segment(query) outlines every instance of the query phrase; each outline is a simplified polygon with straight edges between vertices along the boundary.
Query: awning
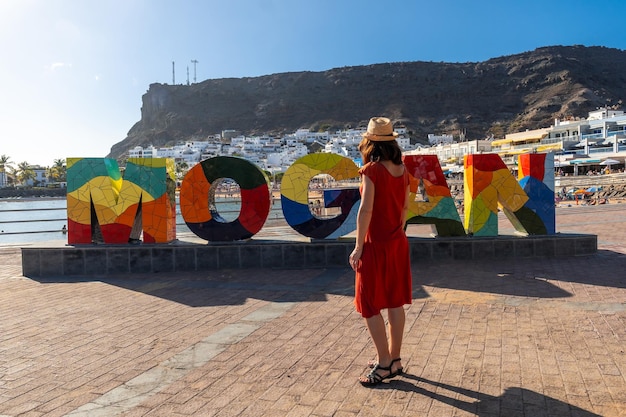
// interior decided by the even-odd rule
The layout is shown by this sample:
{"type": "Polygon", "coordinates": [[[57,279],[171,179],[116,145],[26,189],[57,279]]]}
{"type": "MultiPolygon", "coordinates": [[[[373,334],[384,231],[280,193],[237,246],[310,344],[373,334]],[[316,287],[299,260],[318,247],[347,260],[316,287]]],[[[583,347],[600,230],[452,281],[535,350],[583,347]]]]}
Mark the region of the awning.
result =
{"type": "Polygon", "coordinates": [[[557,143],[553,144],[541,145],[537,147],[537,151],[540,152],[548,150],[558,150],[562,149],[562,144],[560,143],[557,143]]]}
{"type": "Polygon", "coordinates": [[[507,151],[503,151],[498,154],[500,154],[506,157],[507,156],[519,155],[520,154],[529,153],[533,150],[530,148],[522,148],[524,149],[519,149],[507,151]]]}
{"type": "Polygon", "coordinates": [[[589,165],[598,164],[602,161],[599,159],[576,159],[572,160],[569,160],[570,164],[575,164],[582,165],[580,164],[589,165]]]}
{"type": "Polygon", "coordinates": [[[522,142],[529,141],[536,142],[540,141],[543,137],[544,136],[535,136],[531,137],[527,137],[515,138],[511,140],[516,143],[518,142],[522,142]]]}
{"type": "Polygon", "coordinates": [[[510,144],[512,141],[512,139],[499,139],[497,140],[493,140],[491,143],[492,146],[499,146],[505,144],[510,144]]]}

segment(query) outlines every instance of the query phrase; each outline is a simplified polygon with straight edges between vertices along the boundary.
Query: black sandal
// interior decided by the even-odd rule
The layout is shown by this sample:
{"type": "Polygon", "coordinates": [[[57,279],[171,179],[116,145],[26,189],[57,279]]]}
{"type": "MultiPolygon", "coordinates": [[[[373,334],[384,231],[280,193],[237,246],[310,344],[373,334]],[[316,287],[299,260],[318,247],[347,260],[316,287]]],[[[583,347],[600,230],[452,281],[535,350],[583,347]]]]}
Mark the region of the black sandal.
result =
{"type": "Polygon", "coordinates": [[[359,379],[359,382],[364,386],[369,387],[374,386],[380,384],[384,380],[391,377],[396,376],[391,373],[391,365],[387,367],[383,367],[376,363],[368,375],[365,376],[366,380],[359,379]],[[376,372],[379,370],[388,371],[389,373],[388,375],[382,376],[376,372]]]}
{"type": "MultiPolygon", "coordinates": [[[[403,372],[403,367],[399,367],[396,371],[391,373],[390,377],[393,376],[395,376],[394,377],[402,374],[403,372]]],[[[401,361],[401,358],[395,358],[397,359],[393,359],[390,364],[390,368],[394,367],[393,366],[393,363],[396,362],[401,361]]]]}
{"type": "MultiPolygon", "coordinates": [[[[391,376],[397,376],[402,374],[403,372],[403,367],[401,367],[397,369],[396,372],[391,373],[391,376]]],[[[370,361],[369,363],[368,361],[368,367],[370,368],[374,368],[378,363],[374,361],[370,361]]],[[[394,367],[393,366],[393,363],[396,362],[401,361],[401,358],[395,358],[397,359],[393,359],[390,364],[390,368],[394,367]]]]}

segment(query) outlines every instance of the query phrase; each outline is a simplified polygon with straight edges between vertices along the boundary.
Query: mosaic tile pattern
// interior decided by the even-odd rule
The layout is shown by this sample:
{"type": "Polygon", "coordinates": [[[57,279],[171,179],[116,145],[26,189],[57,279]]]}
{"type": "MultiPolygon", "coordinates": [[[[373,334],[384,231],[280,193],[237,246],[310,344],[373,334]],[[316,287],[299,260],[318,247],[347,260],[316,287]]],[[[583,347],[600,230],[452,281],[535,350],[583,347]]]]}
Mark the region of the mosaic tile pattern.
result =
{"type": "MultiPolygon", "coordinates": [[[[410,155],[403,158],[411,177],[409,223],[432,224],[438,236],[462,236],[468,234],[478,236],[497,236],[497,212],[500,207],[518,231],[530,234],[555,234],[554,183],[553,154],[526,154],[519,157],[519,184],[497,154],[483,154],[465,156],[465,197],[464,228],[437,158],[433,155],[410,155]],[[421,184],[424,201],[416,201],[421,184]]],[[[168,243],[176,238],[176,222],[174,160],[163,158],[129,159],[123,177],[115,160],[103,158],[68,158],[68,244],[107,243],[113,244],[126,243],[139,232],[146,243],[168,243]]],[[[182,183],[180,197],[181,212],[188,228],[198,236],[209,241],[231,241],[248,239],[260,231],[268,216],[271,204],[268,176],[255,165],[243,159],[230,157],[216,157],[202,162],[190,170],[182,183]],[[215,185],[223,178],[230,178],[239,184],[241,195],[241,212],[236,220],[227,223],[218,213],[215,203],[215,185]]],[[[312,213],[309,201],[309,181],[318,174],[327,174],[339,181],[358,177],[358,167],[348,158],[333,154],[311,154],[298,159],[285,173],[281,186],[281,201],[285,220],[296,232],[314,239],[336,239],[355,230],[360,194],[357,188],[323,189],[323,208],[340,208],[340,214],[331,218],[323,218],[312,213]]]]}
{"type": "Polygon", "coordinates": [[[318,153],[306,155],[300,158],[288,168],[283,177],[281,185],[281,200],[283,213],[286,221],[294,230],[303,235],[315,239],[334,239],[356,230],[356,217],[360,200],[359,189],[326,190],[323,194],[324,200],[323,207],[341,207],[341,213],[335,217],[328,219],[319,218],[312,213],[309,204],[309,181],[318,174],[328,174],[338,181],[359,177],[358,168],[351,159],[335,154],[318,153]]]}
{"type": "MultiPolygon", "coordinates": [[[[554,154],[550,153],[544,154],[521,154],[518,159],[518,182],[529,198],[525,205],[512,217],[520,222],[516,229],[525,231],[529,235],[555,234],[556,222],[554,195],[554,154]]],[[[507,212],[507,217],[512,218],[507,212]]]]}
{"type": "Polygon", "coordinates": [[[67,183],[68,244],[106,243],[111,244],[128,243],[131,237],[138,238],[143,230],[143,241],[147,243],[168,243],[176,238],[176,217],[174,161],[166,158],[132,158],[127,161],[123,178],[116,160],[105,158],[67,158],[67,183]],[[131,231],[137,234],[132,237],[131,231]]]}
{"type": "Polygon", "coordinates": [[[501,159],[497,154],[477,154],[464,156],[464,220],[467,233],[476,236],[498,236],[498,230],[497,212],[499,204],[510,218],[518,218],[514,225],[516,229],[520,226],[522,222],[526,222],[526,212],[520,213],[524,215],[521,220],[516,213],[523,208],[529,198],[501,159]]]}
{"type": "Polygon", "coordinates": [[[247,239],[259,232],[263,226],[270,212],[271,200],[269,189],[269,180],[265,173],[255,165],[248,161],[240,158],[220,156],[205,160],[194,166],[185,176],[180,191],[180,205],[181,213],[189,229],[198,236],[208,241],[233,241],[247,239]],[[225,178],[229,178],[233,180],[239,185],[241,194],[241,208],[238,218],[230,222],[225,221],[219,214],[216,208],[215,201],[214,184],[225,178]]]}
{"type": "Polygon", "coordinates": [[[424,224],[432,224],[437,235],[442,237],[457,236],[466,236],[465,231],[438,159],[436,155],[407,155],[402,159],[411,176],[410,189],[409,213],[407,223],[424,224]],[[424,187],[425,201],[415,201],[418,194],[421,181],[424,187]]]}

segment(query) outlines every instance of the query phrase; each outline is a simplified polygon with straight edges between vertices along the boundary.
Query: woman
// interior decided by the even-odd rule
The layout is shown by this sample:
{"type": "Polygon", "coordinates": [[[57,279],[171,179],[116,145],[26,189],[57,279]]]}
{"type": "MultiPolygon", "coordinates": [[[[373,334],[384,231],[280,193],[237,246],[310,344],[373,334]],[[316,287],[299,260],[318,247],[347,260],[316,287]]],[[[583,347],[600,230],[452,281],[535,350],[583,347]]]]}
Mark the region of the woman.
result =
{"type": "Polygon", "coordinates": [[[358,380],[365,386],[374,386],[386,379],[400,375],[403,369],[400,356],[405,320],[404,304],[411,304],[412,286],[408,241],[404,229],[409,198],[409,176],[402,162],[401,150],[396,140],[397,134],[388,118],[376,117],[371,119],[359,147],[364,165],[359,172],[362,178],[361,193],[361,202],[357,217],[356,245],[349,258],[350,265],[356,271],[355,292],[355,308],[364,317],[377,351],[377,361],[373,363],[371,372],[358,380]],[[381,310],[387,309],[389,328],[389,340],[381,310]]]}

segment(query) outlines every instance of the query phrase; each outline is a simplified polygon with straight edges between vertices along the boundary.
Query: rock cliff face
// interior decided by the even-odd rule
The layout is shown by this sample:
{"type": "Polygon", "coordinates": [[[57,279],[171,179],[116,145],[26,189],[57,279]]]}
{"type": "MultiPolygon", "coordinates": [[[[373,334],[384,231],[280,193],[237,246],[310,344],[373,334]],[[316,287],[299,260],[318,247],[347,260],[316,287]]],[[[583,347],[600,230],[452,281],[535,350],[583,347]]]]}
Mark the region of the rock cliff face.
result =
{"type": "Polygon", "coordinates": [[[130,129],[127,138],[113,146],[109,156],[123,159],[127,150],[135,146],[165,146],[188,140],[200,140],[226,129],[235,129],[249,135],[265,133],[279,134],[292,132],[299,128],[320,129],[337,129],[366,124],[370,116],[385,115],[406,126],[415,142],[426,142],[427,133],[457,133],[464,130],[467,139],[481,139],[491,135],[502,137],[507,133],[551,126],[555,118],[586,117],[588,112],[602,106],[624,107],[626,96],[626,51],[601,47],[556,46],[537,49],[531,52],[496,58],[478,63],[403,62],[339,68],[321,72],[283,73],[251,78],[211,79],[192,85],[151,84],[143,99],[141,120],[130,129]]]}

